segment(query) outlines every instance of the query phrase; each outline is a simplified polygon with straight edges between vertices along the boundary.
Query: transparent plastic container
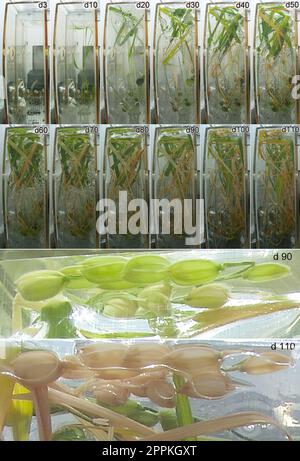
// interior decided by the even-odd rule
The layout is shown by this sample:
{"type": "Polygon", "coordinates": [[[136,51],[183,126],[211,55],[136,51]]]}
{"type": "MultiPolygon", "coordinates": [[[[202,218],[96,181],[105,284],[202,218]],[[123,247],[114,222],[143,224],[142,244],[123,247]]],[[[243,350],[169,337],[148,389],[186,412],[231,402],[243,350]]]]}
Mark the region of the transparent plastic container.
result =
{"type": "Polygon", "coordinates": [[[187,243],[186,239],[194,236],[193,226],[195,226],[196,220],[197,178],[197,142],[195,133],[188,133],[184,126],[160,126],[155,129],[153,152],[152,187],[152,195],[154,199],[163,203],[166,200],[170,201],[158,209],[153,209],[152,221],[154,230],[153,243],[157,248],[183,248],[192,244],[191,240],[187,243]],[[177,219],[179,216],[181,220],[177,219]]]}
{"type": "Polygon", "coordinates": [[[249,119],[249,73],[248,40],[248,11],[236,8],[233,2],[217,3],[207,5],[205,23],[205,36],[204,40],[205,48],[205,90],[207,119],[208,123],[225,123],[229,124],[236,123],[248,123],[249,119]]]}
{"type": "Polygon", "coordinates": [[[249,209],[247,183],[247,155],[246,138],[244,133],[233,133],[231,127],[221,126],[206,129],[205,150],[203,161],[204,185],[204,196],[206,212],[206,246],[209,248],[245,248],[249,247],[248,214],[249,209]]]}
{"type": "Polygon", "coordinates": [[[272,2],[274,3],[257,4],[256,8],[255,27],[254,50],[254,82],[256,113],[256,119],[257,123],[269,124],[293,123],[297,122],[298,116],[298,103],[297,99],[293,97],[292,90],[294,85],[293,78],[298,72],[298,55],[297,48],[298,40],[297,36],[298,32],[295,16],[295,11],[290,9],[286,9],[284,2],[272,2]]]}
{"type": "Polygon", "coordinates": [[[53,175],[54,235],[57,248],[96,248],[96,204],[98,199],[97,158],[97,143],[96,134],[87,134],[84,127],[69,126],[56,128],[55,143],[55,153],[53,163],[53,175]]]}
{"type": "Polygon", "coordinates": [[[70,341],[12,341],[1,344],[1,421],[4,426],[2,440],[108,441],[163,440],[223,441],[269,441],[300,440],[299,394],[300,358],[296,342],[294,352],[271,351],[269,342],[227,342],[155,341],[74,342],[70,341]],[[3,374],[9,366],[10,376],[3,374]]]}
{"type": "Polygon", "coordinates": [[[284,133],[281,126],[275,127],[257,128],[256,132],[254,166],[254,204],[258,246],[262,248],[293,248],[298,245],[299,239],[298,232],[299,234],[297,207],[297,169],[298,147],[296,141],[295,133],[284,133]]]}
{"type": "Polygon", "coordinates": [[[198,37],[197,20],[198,10],[186,8],[184,2],[158,3],[156,9],[154,39],[154,79],[156,118],[157,123],[172,124],[199,123],[199,92],[198,83],[199,73],[198,50],[198,37]]]}
{"type": "Polygon", "coordinates": [[[6,127],[5,136],[5,149],[3,159],[3,197],[4,225],[5,246],[9,248],[43,248],[49,245],[49,227],[48,220],[49,204],[47,158],[47,142],[46,135],[42,133],[36,133],[34,127],[26,126],[6,127]]]}
{"type": "Polygon", "coordinates": [[[3,71],[6,82],[6,112],[8,123],[21,124],[40,124],[49,122],[48,43],[47,30],[48,10],[38,8],[38,1],[26,2],[6,2],[4,21],[3,44],[3,71]]]}
{"type": "Polygon", "coordinates": [[[149,196],[148,187],[148,167],[147,144],[147,134],[138,131],[137,127],[123,126],[116,126],[106,128],[104,153],[103,174],[103,186],[104,192],[102,197],[106,200],[112,200],[114,204],[114,208],[111,212],[112,219],[116,218],[115,214],[117,213],[116,227],[117,233],[103,233],[100,238],[104,245],[109,248],[125,248],[129,249],[140,248],[149,248],[148,225],[148,200],[149,196]],[[130,220],[134,213],[127,210],[130,202],[135,200],[143,200],[143,202],[139,202],[140,225],[146,222],[145,231],[135,235],[126,229],[130,224],[130,220]]]}
{"type": "Polygon", "coordinates": [[[62,124],[100,123],[99,109],[99,83],[100,79],[99,68],[98,41],[98,9],[85,9],[82,2],[69,2],[67,3],[57,3],[55,13],[55,21],[53,42],[54,64],[54,82],[55,94],[56,122],[62,124]]]}
{"type": "Polygon", "coordinates": [[[104,77],[106,112],[107,123],[129,124],[134,123],[149,123],[149,73],[148,50],[148,30],[147,13],[145,9],[137,9],[135,3],[125,2],[107,4],[105,20],[104,43],[104,77]]]}

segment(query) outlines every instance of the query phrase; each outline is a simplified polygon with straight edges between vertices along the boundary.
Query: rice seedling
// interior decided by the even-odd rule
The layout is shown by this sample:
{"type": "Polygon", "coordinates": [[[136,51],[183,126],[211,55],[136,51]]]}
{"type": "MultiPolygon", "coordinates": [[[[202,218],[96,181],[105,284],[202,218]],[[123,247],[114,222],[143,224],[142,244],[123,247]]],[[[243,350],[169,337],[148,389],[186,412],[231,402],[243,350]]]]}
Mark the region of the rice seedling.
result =
{"type": "MultiPolygon", "coordinates": [[[[179,199],[184,209],[184,199],[195,200],[196,189],[195,180],[196,158],[197,156],[194,136],[185,132],[184,128],[174,127],[158,128],[156,132],[155,147],[153,163],[154,179],[154,198],[159,199],[167,199],[171,201],[174,199],[179,199]]],[[[157,235],[159,235],[157,245],[159,248],[184,246],[185,232],[183,228],[183,223],[176,224],[174,216],[174,212],[171,211],[170,222],[170,235],[162,235],[161,223],[158,223],[157,235]]],[[[186,218],[192,225],[194,222],[194,209],[186,210],[186,218]]]]}
{"type": "Polygon", "coordinates": [[[106,153],[108,162],[107,169],[111,177],[110,186],[108,192],[109,197],[116,199],[120,190],[127,191],[130,200],[140,196],[141,187],[139,175],[141,171],[145,172],[146,167],[145,148],[145,143],[142,137],[136,133],[135,128],[114,128],[108,129],[107,148],[106,153]]]}
{"type": "Polygon", "coordinates": [[[183,6],[175,5],[157,5],[156,16],[155,55],[155,80],[156,102],[157,121],[160,123],[196,123],[198,118],[198,107],[196,85],[197,85],[196,40],[195,11],[188,9],[183,6]]]}
{"type": "Polygon", "coordinates": [[[206,92],[208,116],[209,122],[216,123],[247,123],[248,119],[247,94],[247,67],[245,53],[245,49],[247,45],[246,24],[245,12],[243,13],[233,5],[224,4],[226,5],[208,5],[206,19],[206,92]]]}
{"type": "Polygon", "coordinates": [[[63,246],[69,245],[74,246],[75,243],[80,246],[84,245],[86,247],[95,246],[96,206],[95,175],[96,170],[95,149],[95,139],[81,130],[82,129],[74,128],[57,128],[56,151],[57,158],[61,166],[61,172],[57,186],[56,193],[56,204],[55,217],[57,225],[58,245],[63,246]]]}
{"type": "Polygon", "coordinates": [[[243,135],[237,135],[233,134],[230,128],[212,128],[207,131],[206,146],[206,155],[204,160],[205,176],[205,200],[206,214],[207,246],[210,248],[237,248],[246,247],[248,243],[246,211],[247,205],[247,197],[245,180],[246,166],[246,157],[244,139],[243,135]]]}
{"type": "Polygon", "coordinates": [[[57,6],[55,20],[55,35],[54,39],[55,49],[55,75],[56,109],[58,122],[70,124],[94,123],[98,123],[98,107],[99,101],[97,101],[98,94],[97,73],[98,69],[97,56],[97,10],[82,10],[81,5],[75,3],[68,6],[57,6]]]}
{"type": "Polygon", "coordinates": [[[121,4],[107,5],[106,16],[105,44],[106,48],[105,53],[105,74],[107,117],[109,123],[147,123],[148,119],[147,94],[148,89],[147,60],[146,50],[147,46],[146,19],[146,11],[136,9],[134,4],[121,4]]]}
{"type": "MultiPolygon", "coordinates": [[[[284,373],[295,364],[291,355],[280,352],[266,352],[262,349],[217,349],[207,346],[185,343],[184,345],[154,342],[125,344],[100,342],[78,345],[74,353],[60,358],[50,350],[22,349],[14,359],[8,359],[1,364],[0,377],[4,376],[13,383],[22,383],[25,393],[12,395],[7,401],[13,405],[33,404],[41,440],[101,440],[105,441],[164,440],[229,440],[233,437],[243,438],[236,429],[257,425],[262,433],[268,428],[268,437],[292,440],[291,436],[278,420],[261,412],[249,411],[246,400],[238,413],[223,414],[222,408],[226,403],[226,396],[243,392],[240,378],[246,376],[248,381],[242,380],[245,391],[249,385],[259,394],[257,375],[264,375],[272,387],[274,383],[271,379],[273,373],[284,373]],[[50,426],[58,413],[61,425],[55,430],[50,426]],[[198,401],[208,413],[204,421],[199,413],[198,401]],[[214,401],[213,418],[204,402],[214,401]],[[214,436],[221,433],[221,437],[214,436]]],[[[10,418],[5,419],[4,434],[9,430],[10,418]]],[[[36,427],[33,420],[30,426],[32,431],[36,427]]]]}
{"type": "Polygon", "coordinates": [[[47,238],[46,219],[46,187],[45,183],[46,161],[46,156],[45,147],[42,136],[36,133],[30,128],[18,127],[20,128],[8,128],[6,132],[6,147],[7,157],[4,161],[4,170],[8,175],[4,201],[5,218],[6,222],[7,246],[20,247],[42,247],[46,245],[47,238]]]}
{"type": "Polygon", "coordinates": [[[256,193],[255,201],[258,245],[262,248],[287,248],[294,247],[296,242],[296,204],[295,177],[296,165],[294,140],[292,136],[282,133],[282,130],[275,128],[271,129],[258,129],[256,148],[256,170],[257,180],[255,193],[256,193]]]}
{"type": "MultiPolygon", "coordinates": [[[[77,100],[80,105],[88,105],[95,102],[95,84],[94,79],[88,78],[92,75],[94,64],[94,56],[93,52],[94,48],[94,29],[90,26],[82,26],[76,25],[71,28],[83,37],[82,44],[82,57],[80,65],[77,61],[78,59],[78,51],[75,49],[72,50],[72,61],[74,68],[75,66],[76,71],[80,72],[80,87],[77,91],[77,100]]],[[[80,108],[79,112],[84,109],[80,108]]]]}
{"type": "MultiPolygon", "coordinates": [[[[104,187],[104,197],[113,200],[116,206],[122,219],[124,211],[121,204],[119,194],[126,192],[127,196],[127,203],[135,199],[139,199],[148,200],[148,188],[147,173],[148,169],[146,137],[142,134],[137,133],[135,128],[131,127],[117,127],[113,128],[107,128],[104,158],[104,174],[105,178],[104,187]]],[[[107,246],[113,248],[131,248],[148,247],[148,235],[133,235],[129,232],[125,233],[122,229],[122,224],[117,221],[117,235],[108,235],[107,246]]],[[[141,209],[142,220],[148,220],[148,210],[141,209]]],[[[127,216],[126,223],[135,212],[126,212],[127,216]]]]}

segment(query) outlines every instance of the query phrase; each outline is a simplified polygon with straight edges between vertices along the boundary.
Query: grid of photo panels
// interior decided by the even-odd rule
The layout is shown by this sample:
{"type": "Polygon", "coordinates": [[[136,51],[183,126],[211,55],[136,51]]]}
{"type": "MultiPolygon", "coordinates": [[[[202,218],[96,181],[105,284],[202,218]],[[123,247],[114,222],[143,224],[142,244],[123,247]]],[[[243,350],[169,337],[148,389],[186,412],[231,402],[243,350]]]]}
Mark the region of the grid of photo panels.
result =
{"type": "Polygon", "coordinates": [[[295,2],[252,0],[246,2],[202,0],[198,2],[85,0],[12,1],[0,1],[0,273],[0,439],[4,441],[98,441],[102,442],[149,441],[300,441],[300,192],[299,173],[300,151],[300,3],[295,2]]]}

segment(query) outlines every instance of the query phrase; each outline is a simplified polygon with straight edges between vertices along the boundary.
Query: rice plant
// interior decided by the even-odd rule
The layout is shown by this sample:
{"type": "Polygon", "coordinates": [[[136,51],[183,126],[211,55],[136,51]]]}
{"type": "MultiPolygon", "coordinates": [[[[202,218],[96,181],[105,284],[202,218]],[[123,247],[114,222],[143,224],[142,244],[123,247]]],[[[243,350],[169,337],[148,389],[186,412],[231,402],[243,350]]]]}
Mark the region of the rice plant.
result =
{"type": "Polygon", "coordinates": [[[10,169],[7,188],[6,209],[6,213],[8,229],[8,233],[10,244],[18,246],[26,245],[26,238],[28,241],[34,240],[37,246],[43,245],[45,241],[46,230],[45,225],[46,201],[45,180],[46,162],[45,149],[41,135],[34,133],[33,129],[20,127],[18,128],[9,128],[7,131],[7,153],[10,169]]]}
{"type": "Polygon", "coordinates": [[[57,153],[61,166],[61,173],[57,192],[58,210],[63,210],[63,216],[60,218],[61,211],[58,211],[58,232],[62,231],[74,238],[88,242],[92,232],[96,232],[95,227],[96,200],[95,193],[95,148],[89,135],[84,133],[76,128],[63,128],[57,130],[57,153]]]}
{"type": "Polygon", "coordinates": [[[277,4],[266,5],[260,4],[257,8],[256,51],[256,96],[259,114],[259,120],[264,123],[289,123],[294,121],[295,117],[295,101],[292,95],[293,84],[292,79],[296,73],[295,28],[292,13],[285,9],[285,5],[277,4]]]}
{"type": "Polygon", "coordinates": [[[145,11],[136,9],[134,5],[119,5],[108,5],[107,10],[106,47],[106,59],[105,63],[106,75],[106,94],[108,117],[109,122],[114,123],[143,123],[147,122],[147,100],[146,50],[145,11]]]}
{"type": "MultiPolygon", "coordinates": [[[[181,127],[166,127],[157,129],[154,158],[154,195],[156,199],[167,199],[171,202],[174,199],[180,201],[182,210],[185,210],[185,219],[186,223],[194,224],[194,215],[195,185],[196,151],[195,140],[193,135],[186,133],[185,129],[181,127]],[[185,200],[191,200],[192,206],[188,210],[185,200]]],[[[157,247],[179,247],[184,246],[185,232],[183,222],[176,225],[176,217],[174,212],[171,208],[170,213],[170,235],[163,235],[161,227],[163,223],[157,223],[159,227],[157,231],[158,238],[157,247]],[[179,225],[181,229],[176,229],[179,225]]]]}
{"type": "Polygon", "coordinates": [[[257,173],[259,182],[256,190],[257,218],[259,246],[267,248],[280,248],[290,247],[295,245],[296,210],[295,179],[295,158],[293,138],[284,134],[280,129],[263,129],[258,131],[257,146],[257,173]]]}
{"type": "Polygon", "coordinates": [[[245,147],[243,141],[243,136],[233,134],[230,128],[217,128],[208,130],[206,146],[206,167],[205,200],[207,223],[207,236],[208,240],[207,245],[212,248],[234,247],[239,248],[247,245],[246,214],[246,195],[245,178],[246,166],[245,147]]]}
{"type": "Polygon", "coordinates": [[[196,45],[195,38],[195,14],[193,10],[174,6],[158,5],[156,16],[156,26],[157,28],[155,40],[156,51],[155,64],[156,91],[158,119],[159,123],[194,123],[197,121],[196,80],[196,68],[195,49],[196,45]]]}
{"type": "MultiPolygon", "coordinates": [[[[116,127],[107,129],[104,167],[105,175],[105,196],[113,201],[119,209],[118,217],[123,216],[125,210],[120,208],[121,204],[119,198],[119,194],[126,192],[128,205],[131,200],[139,199],[148,200],[147,161],[147,153],[146,140],[145,136],[137,133],[135,127],[116,127]]],[[[123,247],[127,248],[144,247],[148,247],[148,236],[140,234],[138,235],[132,235],[129,231],[124,235],[110,235],[108,245],[110,247],[123,247]]],[[[127,215],[126,222],[134,215],[134,212],[126,211],[127,215]]],[[[148,210],[142,207],[140,210],[141,214],[146,213],[145,220],[148,215],[148,210]]],[[[120,222],[117,223],[118,230],[120,230],[120,222]]]]}
{"type": "Polygon", "coordinates": [[[246,76],[245,53],[246,39],[245,32],[246,22],[244,14],[234,6],[222,5],[209,5],[207,12],[207,33],[206,44],[207,48],[206,71],[206,76],[207,82],[206,87],[208,102],[209,120],[215,123],[238,123],[247,122],[246,91],[246,76]]]}

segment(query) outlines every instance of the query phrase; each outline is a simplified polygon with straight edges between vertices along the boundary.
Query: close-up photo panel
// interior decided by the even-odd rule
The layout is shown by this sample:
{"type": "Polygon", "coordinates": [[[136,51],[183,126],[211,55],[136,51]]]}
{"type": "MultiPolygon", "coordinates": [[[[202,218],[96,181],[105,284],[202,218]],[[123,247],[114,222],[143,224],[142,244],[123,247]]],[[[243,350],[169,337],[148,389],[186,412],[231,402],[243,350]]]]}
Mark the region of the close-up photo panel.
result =
{"type": "Polygon", "coordinates": [[[144,455],[199,456],[202,442],[300,441],[300,42],[300,2],[252,0],[245,2],[208,0],[194,1],[41,0],[0,0],[0,441],[99,442],[85,446],[90,455],[126,456],[135,460],[144,455]]]}

